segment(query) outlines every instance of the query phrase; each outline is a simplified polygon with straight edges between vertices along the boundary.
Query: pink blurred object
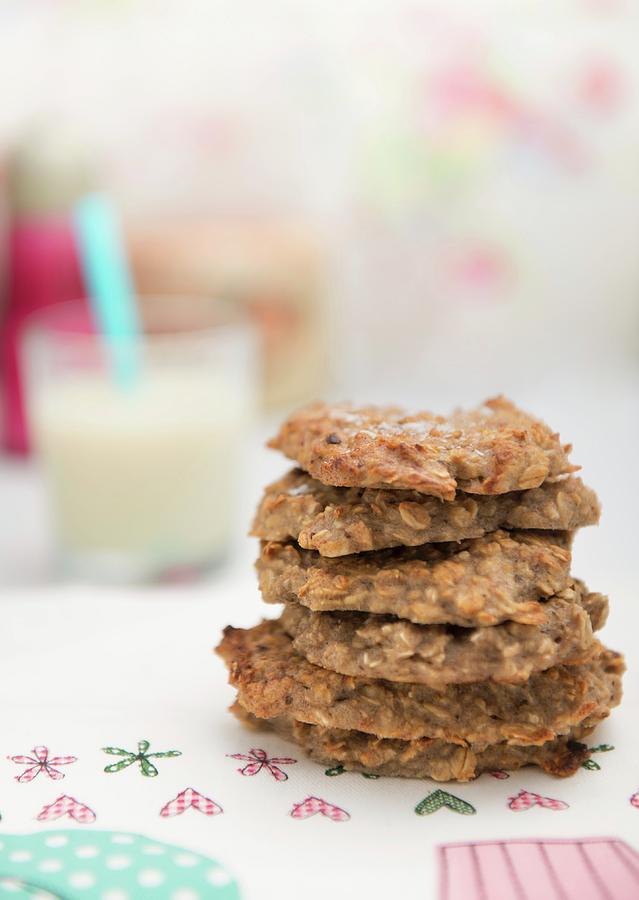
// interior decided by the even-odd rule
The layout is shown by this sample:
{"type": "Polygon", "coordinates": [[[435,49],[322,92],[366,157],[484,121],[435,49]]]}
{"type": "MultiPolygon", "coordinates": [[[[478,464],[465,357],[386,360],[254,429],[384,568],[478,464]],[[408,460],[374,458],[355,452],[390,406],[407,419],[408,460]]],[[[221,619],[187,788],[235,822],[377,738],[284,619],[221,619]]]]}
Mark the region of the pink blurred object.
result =
{"type": "Polygon", "coordinates": [[[23,379],[20,358],[20,343],[26,319],[36,311],[53,304],[83,297],[84,289],[70,223],[66,216],[50,216],[43,218],[28,218],[12,222],[8,244],[8,292],[0,335],[0,381],[2,418],[2,444],[7,451],[26,455],[29,451],[29,439],[24,397],[23,379]]]}
{"type": "Polygon", "coordinates": [[[440,900],[566,900],[573,897],[582,900],[628,900],[639,897],[639,854],[625,842],[616,838],[595,837],[571,839],[530,839],[447,844],[439,848],[440,876],[440,900]]]}
{"type": "Polygon", "coordinates": [[[37,311],[59,303],[80,298],[85,294],[72,231],[71,212],[78,198],[93,189],[95,181],[92,165],[81,141],[68,131],[61,121],[34,122],[10,150],[7,159],[7,204],[9,212],[9,228],[6,247],[7,279],[3,286],[3,311],[0,325],[0,441],[6,450],[20,454],[29,453],[29,440],[20,346],[26,320],[37,311]]]}
{"type": "Polygon", "coordinates": [[[603,59],[599,60],[595,59],[585,64],[577,80],[577,97],[590,112],[597,114],[609,114],[615,112],[623,100],[624,90],[624,74],[614,61],[603,59]]]}

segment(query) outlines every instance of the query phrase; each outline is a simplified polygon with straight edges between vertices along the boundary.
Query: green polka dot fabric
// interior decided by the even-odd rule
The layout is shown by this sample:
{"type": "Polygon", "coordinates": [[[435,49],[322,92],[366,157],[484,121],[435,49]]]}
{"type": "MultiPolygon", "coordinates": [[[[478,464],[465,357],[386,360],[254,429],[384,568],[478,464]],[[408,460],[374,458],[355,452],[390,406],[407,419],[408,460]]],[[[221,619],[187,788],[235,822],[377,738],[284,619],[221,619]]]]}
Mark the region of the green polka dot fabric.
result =
{"type": "Polygon", "coordinates": [[[209,857],[139,835],[121,832],[60,830],[24,835],[0,834],[0,898],[29,898],[33,900],[144,900],[240,900],[240,893],[236,882],[226,870],[209,857]]]}

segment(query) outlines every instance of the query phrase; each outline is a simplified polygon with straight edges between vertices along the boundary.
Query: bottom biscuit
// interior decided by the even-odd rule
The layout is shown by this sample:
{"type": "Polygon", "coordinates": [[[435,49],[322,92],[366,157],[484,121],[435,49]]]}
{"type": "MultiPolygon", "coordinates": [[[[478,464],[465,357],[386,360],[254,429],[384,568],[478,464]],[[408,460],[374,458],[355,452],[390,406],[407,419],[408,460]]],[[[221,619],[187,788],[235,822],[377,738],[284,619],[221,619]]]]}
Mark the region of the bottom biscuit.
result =
{"type": "Polygon", "coordinates": [[[341,765],[345,770],[383,776],[395,776],[411,778],[428,778],[438,781],[469,781],[486,771],[515,770],[528,765],[536,765],[548,774],[563,777],[573,775],[589,756],[589,749],[579,742],[595,728],[601,719],[593,717],[567,735],[539,746],[514,746],[503,743],[493,744],[481,750],[474,750],[471,745],[450,743],[425,738],[408,741],[376,737],[362,732],[328,728],[303,723],[284,717],[266,720],[259,719],[246,711],[238,702],[230,710],[244,722],[253,727],[270,729],[280,736],[293,741],[306,751],[312,760],[327,766],[341,765]]]}

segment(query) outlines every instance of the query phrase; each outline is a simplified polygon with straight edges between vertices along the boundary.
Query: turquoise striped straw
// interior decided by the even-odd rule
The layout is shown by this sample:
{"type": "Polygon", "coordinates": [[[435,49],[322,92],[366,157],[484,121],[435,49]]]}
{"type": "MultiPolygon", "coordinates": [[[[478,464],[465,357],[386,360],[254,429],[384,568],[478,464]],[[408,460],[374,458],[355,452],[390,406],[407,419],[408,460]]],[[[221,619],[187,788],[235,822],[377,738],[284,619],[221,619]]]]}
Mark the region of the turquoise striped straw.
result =
{"type": "Polygon", "coordinates": [[[137,380],[139,372],[139,337],[141,329],[134,291],[116,213],[110,200],[102,194],[91,194],[82,198],[75,207],[73,221],[83,273],[96,323],[109,347],[114,380],[121,388],[130,389],[137,380]]]}

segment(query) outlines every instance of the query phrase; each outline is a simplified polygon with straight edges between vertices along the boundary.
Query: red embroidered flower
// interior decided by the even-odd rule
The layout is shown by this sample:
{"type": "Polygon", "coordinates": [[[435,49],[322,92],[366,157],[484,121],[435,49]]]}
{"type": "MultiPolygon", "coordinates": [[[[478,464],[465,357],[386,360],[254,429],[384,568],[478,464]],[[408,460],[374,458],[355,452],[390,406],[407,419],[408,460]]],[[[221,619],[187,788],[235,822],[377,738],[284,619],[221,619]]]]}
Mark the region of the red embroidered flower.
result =
{"type": "Polygon", "coordinates": [[[256,775],[265,767],[277,781],[283,781],[288,779],[288,775],[278,767],[282,765],[296,764],[297,760],[292,758],[282,757],[269,758],[263,749],[254,748],[250,750],[248,755],[240,754],[226,754],[231,758],[249,761],[246,765],[238,769],[241,774],[247,776],[252,776],[256,775]]]}
{"type": "Polygon", "coordinates": [[[49,749],[45,746],[38,746],[32,749],[33,757],[18,755],[7,758],[17,764],[30,766],[26,770],[14,778],[19,782],[29,782],[36,778],[39,773],[43,771],[53,780],[59,780],[65,777],[64,773],[57,770],[54,766],[68,765],[76,761],[77,757],[71,756],[49,757],[49,749]]]}

